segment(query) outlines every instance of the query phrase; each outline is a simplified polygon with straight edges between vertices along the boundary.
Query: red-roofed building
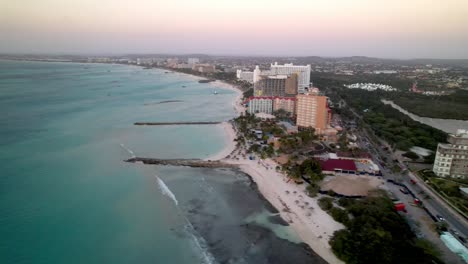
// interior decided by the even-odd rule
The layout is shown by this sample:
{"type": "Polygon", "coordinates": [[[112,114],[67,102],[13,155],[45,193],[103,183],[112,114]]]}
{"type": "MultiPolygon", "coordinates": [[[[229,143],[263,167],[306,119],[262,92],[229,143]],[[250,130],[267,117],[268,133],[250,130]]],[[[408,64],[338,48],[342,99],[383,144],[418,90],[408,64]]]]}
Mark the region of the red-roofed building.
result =
{"type": "Polygon", "coordinates": [[[357,168],[353,160],[345,159],[329,159],[327,160],[321,160],[321,163],[322,171],[326,173],[332,173],[339,172],[346,173],[355,174],[357,170],[357,168]]]}

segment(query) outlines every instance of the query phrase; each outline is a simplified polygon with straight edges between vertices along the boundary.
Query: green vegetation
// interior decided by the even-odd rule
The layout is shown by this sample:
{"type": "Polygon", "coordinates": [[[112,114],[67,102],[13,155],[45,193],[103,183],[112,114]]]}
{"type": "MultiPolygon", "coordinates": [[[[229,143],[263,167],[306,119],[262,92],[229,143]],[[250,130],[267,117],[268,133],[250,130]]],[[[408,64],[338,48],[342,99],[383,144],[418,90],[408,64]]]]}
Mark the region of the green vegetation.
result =
{"type": "Polygon", "coordinates": [[[429,178],[429,185],[431,186],[438,192],[448,200],[450,201],[450,203],[462,211],[463,213],[468,214],[468,200],[463,195],[460,190],[460,187],[468,187],[456,182],[446,179],[434,177],[429,178]]]}
{"type": "Polygon", "coordinates": [[[415,160],[419,158],[419,155],[411,151],[409,151],[401,155],[408,158],[409,158],[413,160],[415,160]]]}
{"type": "Polygon", "coordinates": [[[293,117],[291,113],[284,110],[285,109],[280,109],[274,112],[273,111],[273,115],[279,120],[282,121],[291,122],[289,123],[294,123],[293,121],[293,117]]]}
{"type": "Polygon", "coordinates": [[[320,191],[320,186],[316,183],[310,183],[306,188],[307,191],[309,196],[311,197],[315,197],[317,196],[319,189],[320,191]]]}
{"type": "Polygon", "coordinates": [[[322,197],[318,200],[318,204],[322,210],[327,211],[328,211],[333,208],[333,198],[327,197],[322,197]]]}
{"type": "Polygon", "coordinates": [[[350,201],[346,198],[341,198],[338,202],[340,205],[345,206],[346,210],[335,208],[329,210],[335,220],[342,222],[348,229],[336,231],[330,241],[331,248],[337,256],[348,264],[354,264],[379,263],[383,264],[390,263],[441,263],[439,251],[431,244],[423,240],[416,239],[410,228],[406,222],[399,214],[395,212],[393,203],[386,197],[378,196],[380,197],[371,197],[361,200],[356,200],[350,201]],[[347,215],[351,214],[351,218],[347,215]]]}
{"type": "Polygon", "coordinates": [[[303,148],[307,148],[313,141],[318,139],[318,135],[315,135],[315,130],[313,129],[305,129],[293,135],[284,135],[284,136],[280,138],[281,145],[280,150],[280,152],[289,154],[303,148]]]}
{"type": "Polygon", "coordinates": [[[350,220],[348,215],[347,211],[337,207],[332,207],[329,212],[330,214],[333,218],[336,221],[344,224],[345,226],[348,225],[350,220]]]}
{"type": "Polygon", "coordinates": [[[410,112],[420,116],[436,118],[468,120],[468,91],[463,90],[459,90],[452,94],[443,96],[430,96],[414,94],[403,94],[393,99],[396,104],[410,112]]]}
{"type": "Polygon", "coordinates": [[[252,96],[253,96],[253,88],[250,88],[246,90],[243,92],[243,98],[246,99],[252,96]]]}
{"type": "Polygon", "coordinates": [[[446,199],[447,199],[452,207],[454,207],[464,214],[468,215],[468,200],[461,192],[459,188],[462,187],[468,187],[468,179],[450,178],[451,177],[443,178],[438,177],[430,170],[422,170],[417,172],[424,181],[428,183],[433,189],[446,199]]]}
{"type": "MultiPolygon", "coordinates": [[[[377,136],[381,137],[390,143],[396,148],[406,151],[413,146],[419,146],[435,151],[438,142],[446,142],[446,133],[415,121],[392,107],[382,103],[380,99],[387,99],[393,101],[409,111],[422,108],[417,114],[423,116],[459,118],[468,119],[467,91],[459,91],[453,95],[443,96],[425,96],[407,92],[412,85],[412,80],[399,79],[396,75],[389,74],[379,75],[366,75],[358,74],[351,76],[322,73],[312,73],[313,81],[318,87],[325,88],[326,93],[336,105],[342,99],[355,110],[372,129],[377,136]],[[348,89],[343,87],[344,84],[356,83],[369,82],[387,84],[399,89],[399,92],[369,91],[357,89],[348,89]],[[457,106],[451,109],[451,103],[457,106]]],[[[356,119],[353,113],[347,107],[334,110],[346,119],[356,119]]]]}
{"type": "Polygon", "coordinates": [[[377,83],[389,85],[402,91],[406,91],[413,85],[413,80],[399,78],[396,74],[371,74],[373,75],[366,74],[344,75],[339,75],[331,73],[319,73],[313,72],[311,75],[311,80],[314,80],[314,84],[318,87],[341,87],[345,84],[360,83],[377,83]]]}
{"type": "Polygon", "coordinates": [[[312,158],[304,161],[300,164],[287,164],[283,167],[285,167],[285,172],[286,170],[289,177],[297,179],[303,177],[312,182],[316,183],[322,180],[324,177],[322,173],[320,164],[318,160],[312,158]]]}
{"type": "Polygon", "coordinates": [[[386,97],[385,92],[380,91],[370,92],[356,89],[350,90],[342,89],[338,91],[339,95],[363,116],[363,120],[371,127],[375,134],[392,144],[394,148],[400,149],[405,151],[414,146],[418,146],[432,150],[436,150],[438,142],[446,142],[446,133],[415,121],[388,105],[385,105],[379,100],[386,97]]]}

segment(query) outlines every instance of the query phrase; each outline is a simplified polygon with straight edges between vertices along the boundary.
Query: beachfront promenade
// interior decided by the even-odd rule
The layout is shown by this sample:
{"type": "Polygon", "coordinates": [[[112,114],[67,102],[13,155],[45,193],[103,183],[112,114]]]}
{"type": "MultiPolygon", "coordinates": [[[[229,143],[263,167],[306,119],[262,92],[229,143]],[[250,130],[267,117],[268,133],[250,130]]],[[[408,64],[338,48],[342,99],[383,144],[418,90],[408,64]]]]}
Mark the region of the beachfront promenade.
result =
{"type": "Polygon", "coordinates": [[[125,162],[135,163],[139,162],[150,165],[159,165],[182,166],[196,167],[213,168],[235,168],[239,166],[235,164],[226,163],[218,160],[213,161],[209,160],[193,159],[159,159],[151,158],[135,157],[125,160],[125,162]]]}

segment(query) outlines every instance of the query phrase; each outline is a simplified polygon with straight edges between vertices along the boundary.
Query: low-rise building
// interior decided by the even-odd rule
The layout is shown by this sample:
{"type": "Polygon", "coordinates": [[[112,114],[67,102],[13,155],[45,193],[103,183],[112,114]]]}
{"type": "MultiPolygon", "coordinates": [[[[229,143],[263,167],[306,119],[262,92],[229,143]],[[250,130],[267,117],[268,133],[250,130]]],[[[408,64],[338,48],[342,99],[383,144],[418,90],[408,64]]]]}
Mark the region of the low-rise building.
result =
{"type": "Polygon", "coordinates": [[[455,134],[449,134],[447,141],[447,144],[439,143],[438,146],[434,162],[433,171],[437,176],[442,177],[468,178],[468,130],[459,129],[455,134]]]}
{"type": "Polygon", "coordinates": [[[274,97],[273,106],[273,111],[277,111],[281,109],[293,115],[295,114],[295,108],[296,98],[294,97],[274,97]]]}
{"type": "Polygon", "coordinates": [[[273,110],[273,97],[250,97],[247,101],[248,107],[248,111],[250,114],[261,113],[271,114],[273,110]]]}
{"type": "Polygon", "coordinates": [[[208,64],[195,64],[192,66],[192,70],[197,71],[201,73],[211,73],[215,72],[216,69],[214,65],[208,64]]]}

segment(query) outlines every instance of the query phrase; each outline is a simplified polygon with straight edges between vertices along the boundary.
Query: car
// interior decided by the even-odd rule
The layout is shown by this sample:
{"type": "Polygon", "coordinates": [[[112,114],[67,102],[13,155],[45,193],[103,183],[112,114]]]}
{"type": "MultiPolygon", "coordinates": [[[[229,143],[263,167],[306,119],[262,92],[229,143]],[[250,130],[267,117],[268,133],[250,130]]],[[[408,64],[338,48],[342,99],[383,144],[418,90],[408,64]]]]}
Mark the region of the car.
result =
{"type": "Polygon", "coordinates": [[[408,194],[409,192],[405,189],[407,188],[400,188],[399,190],[404,194],[408,194]]]}
{"type": "Polygon", "coordinates": [[[445,221],[445,218],[440,215],[436,215],[436,217],[439,221],[443,222],[441,221],[445,221]]]}
{"type": "Polygon", "coordinates": [[[458,237],[461,242],[466,243],[466,239],[462,236],[458,236],[458,237]]]}

